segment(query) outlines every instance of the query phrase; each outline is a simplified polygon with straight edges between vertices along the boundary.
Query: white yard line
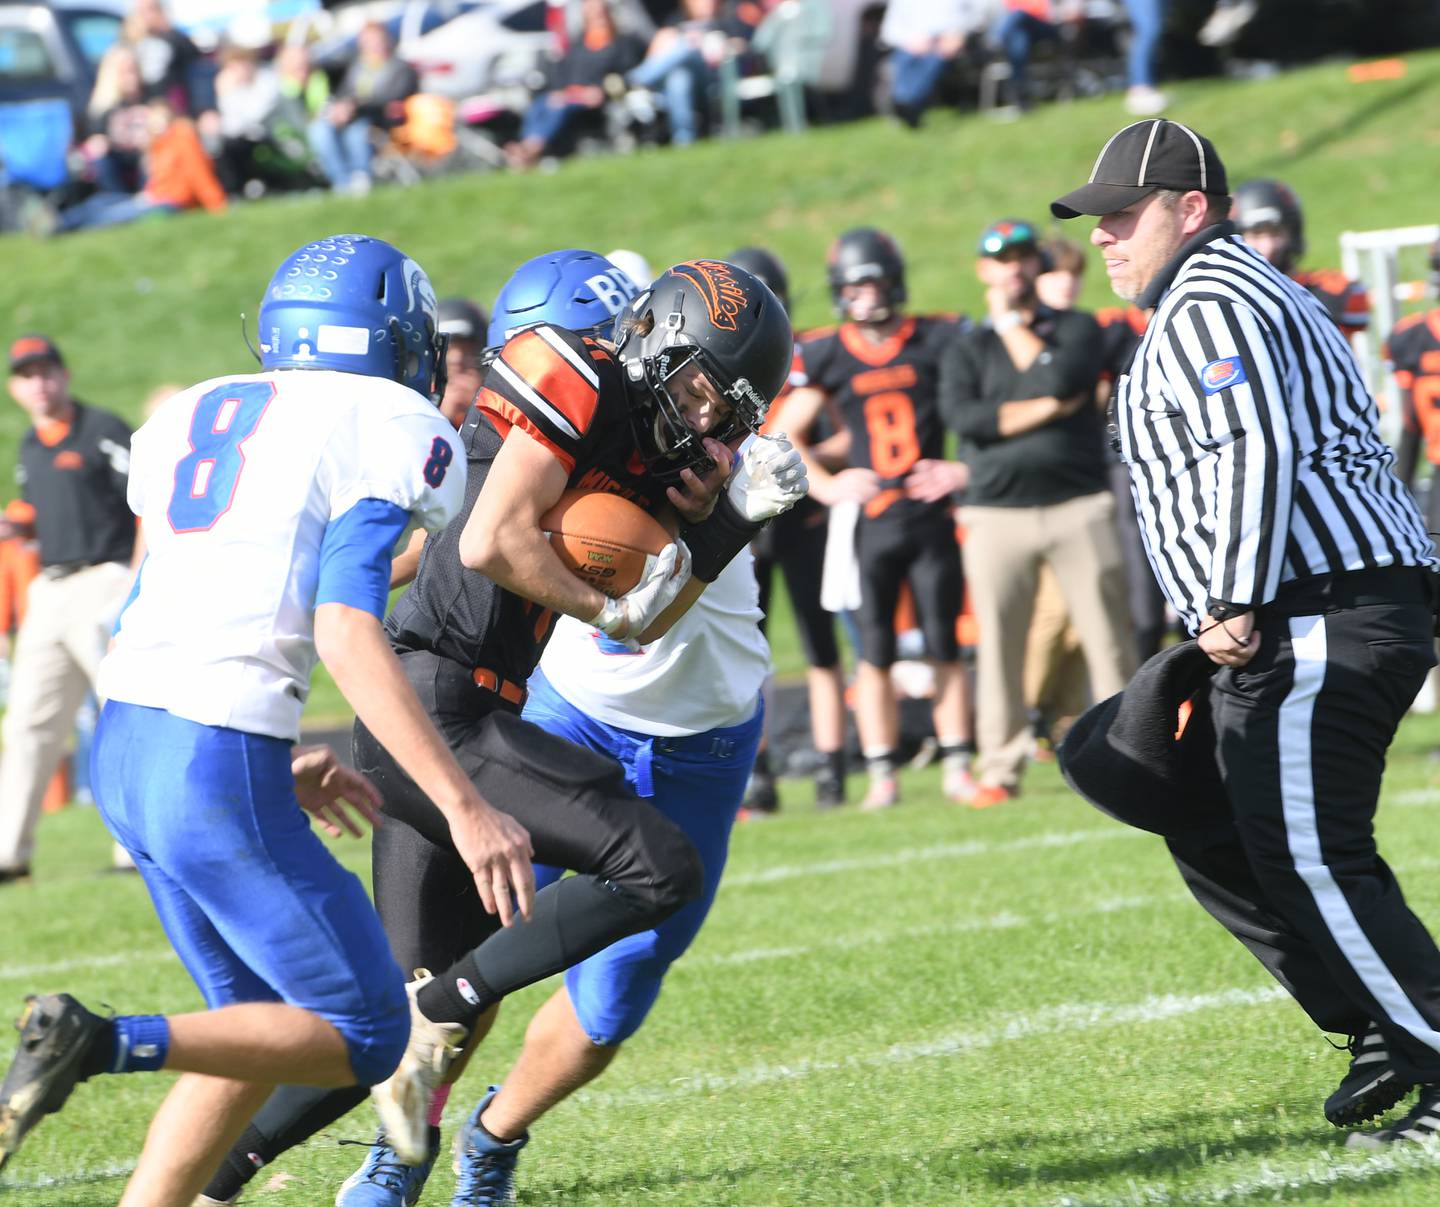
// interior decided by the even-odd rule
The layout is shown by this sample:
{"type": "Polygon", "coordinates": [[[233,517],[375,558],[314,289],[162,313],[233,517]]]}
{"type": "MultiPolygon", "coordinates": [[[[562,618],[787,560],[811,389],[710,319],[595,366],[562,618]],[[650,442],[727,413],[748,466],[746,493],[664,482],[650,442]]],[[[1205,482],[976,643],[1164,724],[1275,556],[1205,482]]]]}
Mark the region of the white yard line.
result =
{"type": "Polygon", "coordinates": [[[1388,805],[1404,807],[1423,807],[1440,805],[1440,789],[1432,788],[1423,788],[1402,791],[1382,796],[1380,804],[1382,808],[1388,805]]]}
{"type": "Polygon", "coordinates": [[[1124,1195],[1098,1198],[1062,1194],[1050,1207],[1200,1207],[1250,1201],[1258,1195],[1271,1194],[1278,1201],[1286,1191],[1315,1187],[1363,1183],[1374,1178],[1403,1173],[1440,1169],[1440,1150],[1432,1144],[1408,1144],[1403,1147],[1348,1158],[1344,1150],[1332,1154],[1328,1150],[1301,1163],[1260,1162],[1260,1172],[1223,1185],[1184,1190],[1171,1188],[1164,1183],[1136,1184],[1124,1195]]]}
{"type": "Polygon", "coordinates": [[[721,889],[753,886],[809,876],[842,873],[934,861],[1039,849],[1062,849],[1085,843],[1145,837],[1144,832],[1118,825],[1063,831],[1049,831],[1018,839],[1003,841],[972,840],[960,843],[940,843],[869,856],[774,866],[756,871],[726,876],[722,882],[721,889]]]}
{"type": "Polygon", "coordinates": [[[1107,899],[1066,910],[1031,916],[1005,911],[978,918],[870,931],[821,940],[812,944],[767,948],[751,948],[723,953],[688,955],[675,965],[676,970],[690,970],[709,967],[743,965],[766,961],[800,958],[824,951],[848,950],[858,946],[889,944],[902,940],[1011,929],[1035,925],[1055,925],[1080,916],[1112,914],[1129,910],[1188,903],[1194,900],[1183,891],[1168,894],[1107,899]]]}
{"type": "Polygon", "coordinates": [[[645,1106],[701,1095],[738,1091],[825,1074],[898,1065],[925,1059],[943,1058],[1036,1036],[1160,1022],[1208,1010],[1245,1008],[1277,1002],[1287,995],[1277,986],[1258,989],[1231,989],[1209,994],[1152,996],[1133,1003],[1067,1003],[1004,1017],[988,1029],[968,1029],[940,1033],[928,1039],[912,1041],[831,1060],[803,1058],[788,1064],[762,1064],[728,1074],[699,1073],[677,1078],[663,1084],[612,1091],[581,1091],[575,1098],[583,1104],[605,1107],[645,1106]]]}
{"type": "Polygon", "coordinates": [[[0,1191],[33,1190],[45,1190],[90,1184],[131,1174],[135,1167],[135,1160],[120,1162],[111,1162],[89,1169],[83,1168],[68,1174],[58,1175],[39,1175],[29,1178],[17,1178],[9,1176],[0,1176],[0,1191]]]}
{"type": "Polygon", "coordinates": [[[130,964],[147,964],[177,960],[174,951],[165,947],[82,957],[43,963],[0,967],[0,981],[23,980],[79,970],[130,964]]]}

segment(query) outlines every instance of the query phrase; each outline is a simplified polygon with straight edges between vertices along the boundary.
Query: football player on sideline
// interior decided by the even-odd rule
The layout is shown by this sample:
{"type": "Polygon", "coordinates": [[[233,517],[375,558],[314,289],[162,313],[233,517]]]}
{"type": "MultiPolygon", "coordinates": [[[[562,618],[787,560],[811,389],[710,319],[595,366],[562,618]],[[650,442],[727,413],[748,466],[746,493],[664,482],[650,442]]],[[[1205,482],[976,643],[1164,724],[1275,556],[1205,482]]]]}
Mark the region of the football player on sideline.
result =
{"type": "MultiPolygon", "coordinates": [[[[386,621],[406,672],[476,785],[527,823],[538,863],[579,873],[546,885],[523,932],[494,930],[477,907],[433,806],[357,723],[355,761],[379,786],[387,822],[374,836],[375,898],[394,950],[404,966],[421,971],[412,985],[411,1047],[394,1078],[373,1093],[383,1126],[369,1159],[340,1192],[341,1204],[387,1203],[383,1189],[422,1182],[439,1149],[437,1090],[459,1074],[458,1054],[484,1036],[503,995],[568,967],[627,936],[659,925],[706,890],[700,857],[678,826],[634,796],[617,762],[518,719],[527,683],[560,613],[574,617],[627,649],[662,636],[761,527],[763,504],[794,503],[792,462],[764,441],[729,484],[730,441],[755,430],[785,378],[791,347],[790,323],[771,293],[750,275],[715,260],[676,265],[625,306],[616,325],[616,347],[594,337],[609,325],[615,287],[633,285],[594,252],[566,251],[539,257],[520,268],[497,299],[491,332],[506,337],[460,436],[471,465],[465,509],[446,531],[424,543],[416,580],[386,621]],[[672,571],[685,561],[679,542],[654,559],[646,578],[627,595],[612,601],[563,567],[542,532],[541,519],[567,488],[618,492],[680,527],[693,553],[694,577],[672,571]],[[568,326],[546,324],[558,309],[568,326]]],[[[275,1093],[205,1191],[210,1202],[230,1202],[257,1168],[354,1107],[363,1095],[350,1089],[327,1094],[289,1087],[275,1093]]]]}
{"type": "Polygon", "coordinates": [[[340,234],[301,247],[278,266],[260,308],[261,374],[208,380],[168,400],[134,437],[127,499],[143,524],[149,552],[100,673],[106,704],[94,741],[95,792],[106,823],[134,857],[169,937],[211,1008],[191,1015],[101,1018],[65,994],[28,998],[18,1051],[0,1091],[0,1163],[14,1153],[41,1115],[61,1109],[77,1082],[95,1075],[168,1069],[183,1073],[157,1114],[122,1202],[127,1207],[187,1207],[270,1087],[290,1080],[320,1086],[371,1085],[389,1077],[403,1054],[409,1028],[404,980],[365,892],[309,829],[307,811],[332,833],[362,832],[346,806],[373,822],[378,798],[366,779],[343,768],[327,748],[294,748],[313,664],[322,659],[366,726],[433,801],[476,894],[504,923],[531,910],[533,886],[528,835],[513,819],[489,808],[427,718],[380,628],[395,541],[413,521],[438,530],[460,510],[466,478],[460,443],[433,403],[444,351],[431,284],[419,266],[384,241],[340,234]]]}
{"type": "MultiPolygon", "coordinates": [[[[1392,367],[1401,394],[1403,429],[1397,452],[1396,474],[1408,485],[1412,483],[1422,447],[1433,468],[1427,497],[1426,524],[1432,537],[1440,532],[1440,439],[1440,305],[1405,316],[1397,324],[1385,343],[1385,357],[1392,367]]],[[[1440,239],[1429,248],[1430,286],[1440,293],[1440,239]]]]}
{"type": "Polygon", "coordinates": [[[1281,181],[1255,178],[1240,185],[1233,195],[1231,218],[1242,238],[1271,264],[1313,294],[1346,337],[1351,339],[1369,326],[1369,299],[1364,286],[1334,269],[1303,270],[1298,267],[1306,249],[1302,208],[1296,194],[1281,181]]]}
{"type": "Polygon", "coordinates": [[[896,762],[900,718],[889,669],[896,660],[895,614],[902,582],[909,581],[927,652],[936,672],[932,719],[943,760],[943,791],[953,800],[968,801],[976,789],[968,768],[973,750],[968,682],[960,661],[955,625],[964,595],[961,561],[949,499],[967,480],[964,464],[943,459],[946,430],[937,401],[940,355],[961,328],[947,317],[905,315],[905,265],[895,241],[878,229],[860,228],[843,233],[829,249],[829,288],[842,324],[799,342],[792,384],[778,421],[805,453],[814,496],[825,504],[849,498],[864,506],[855,537],[861,584],[860,624],[863,644],[857,675],[857,724],[871,784],[861,808],[885,808],[899,801],[896,762]],[[803,440],[833,398],[851,435],[849,467],[832,476],[803,440]]]}
{"type": "MultiPolygon", "coordinates": [[[[760,633],[766,635],[773,579],[777,570],[782,574],[807,664],[807,692],[811,739],[818,761],[814,774],[816,808],[829,809],[845,804],[845,743],[847,716],[844,694],[845,685],[834,616],[820,604],[828,518],[828,508],[808,496],[778,517],[756,541],[753,549],[761,612],[760,633]]],[[[741,247],[726,257],[765,280],[789,312],[788,274],[777,256],[762,247],[741,247]]],[[[774,771],[763,738],[743,805],[751,815],[779,810],[774,771]]],[[[850,437],[827,414],[807,441],[811,453],[833,469],[843,468],[850,437]]],[[[783,392],[762,430],[783,432],[778,422],[785,408],[783,392]]]]}

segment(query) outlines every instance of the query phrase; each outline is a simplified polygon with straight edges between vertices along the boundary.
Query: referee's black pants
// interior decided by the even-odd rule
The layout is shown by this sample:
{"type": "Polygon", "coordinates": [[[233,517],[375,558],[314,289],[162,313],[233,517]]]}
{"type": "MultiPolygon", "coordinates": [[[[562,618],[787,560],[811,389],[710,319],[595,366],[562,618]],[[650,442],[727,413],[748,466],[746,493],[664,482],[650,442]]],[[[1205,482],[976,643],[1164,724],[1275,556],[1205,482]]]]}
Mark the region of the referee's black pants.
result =
{"type": "Polygon", "coordinates": [[[1209,696],[1219,765],[1228,800],[1217,804],[1215,824],[1166,836],[1168,845],[1196,899],[1252,952],[1324,1030],[1358,1035],[1370,1019],[1379,1024],[1398,1074],[1417,1083],[1440,1083],[1440,949],[1406,904],[1398,882],[1376,849],[1373,826],[1387,747],[1434,661],[1434,612],[1412,578],[1401,578],[1400,602],[1374,602],[1370,596],[1321,603],[1314,612],[1259,617],[1260,650],[1245,668],[1220,670],[1212,679],[1209,696]]]}

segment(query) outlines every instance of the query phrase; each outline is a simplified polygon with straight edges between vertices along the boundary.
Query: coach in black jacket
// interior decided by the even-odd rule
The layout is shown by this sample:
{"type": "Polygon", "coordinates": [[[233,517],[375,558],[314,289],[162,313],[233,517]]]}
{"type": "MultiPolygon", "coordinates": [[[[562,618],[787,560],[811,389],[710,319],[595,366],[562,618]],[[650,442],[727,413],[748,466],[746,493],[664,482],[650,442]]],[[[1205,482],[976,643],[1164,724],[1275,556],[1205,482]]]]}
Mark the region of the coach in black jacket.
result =
{"type": "Polygon", "coordinates": [[[1376,849],[1372,830],[1386,749],[1434,659],[1435,551],[1410,497],[1390,471],[1393,455],[1376,433],[1376,409],[1344,338],[1315,299],[1244,245],[1228,222],[1226,173],[1212,145],[1182,124],[1156,119],[1128,126],[1104,145],[1088,183],[1051,204],[1056,217],[1098,216],[1094,235],[1116,293],[1153,314],[1129,373],[1115,389],[1114,426],[1132,481],[1148,557],[1167,596],[1218,670],[1207,691],[1225,800],[1217,801],[1215,828],[1190,835],[1177,855],[1185,881],[1202,904],[1256,954],[1322,1029],[1351,1034],[1351,1069],[1324,1111],[1340,1127],[1378,1116],[1420,1084],[1419,1103],[1400,1123],[1351,1140],[1373,1145],[1440,1132],[1440,954],[1376,849]]]}
{"type": "Polygon", "coordinates": [[[939,399],[947,421],[962,439],[961,459],[970,467],[964,514],[966,585],[979,627],[977,725],[980,786],[971,803],[980,808],[1004,802],[1016,793],[1033,743],[1024,690],[1026,652],[1041,568],[1052,569],[1083,648],[1092,688],[1098,699],[1119,692],[1134,669],[1123,559],[1118,541],[1095,391],[1100,371],[1100,333],[1093,316],[1077,310],[1056,311],[1040,302],[1034,286],[1043,264],[1033,225],[1009,219],[988,226],[978,245],[977,272],[985,286],[989,317],[951,342],[941,365],[939,399]]]}

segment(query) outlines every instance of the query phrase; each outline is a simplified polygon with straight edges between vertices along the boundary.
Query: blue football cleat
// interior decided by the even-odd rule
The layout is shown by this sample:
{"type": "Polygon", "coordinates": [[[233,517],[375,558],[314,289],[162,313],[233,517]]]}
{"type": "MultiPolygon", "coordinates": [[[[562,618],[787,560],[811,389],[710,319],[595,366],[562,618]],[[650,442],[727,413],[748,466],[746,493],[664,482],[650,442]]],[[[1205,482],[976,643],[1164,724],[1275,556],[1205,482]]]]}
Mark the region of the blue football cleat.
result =
{"type": "Polygon", "coordinates": [[[412,1207],[417,1203],[439,1153],[440,1137],[439,1128],[430,1128],[427,1160],[418,1165],[405,1165],[388,1142],[383,1130],[378,1133],[365,1161],[342,1185],[335,1198],[335,1207],[412,1207]]]}
{"type": "Polygon", "coordinates": [[[499,1141],[480,1126],[479,1118],[499,1088],[492,1086],[489,1092],[476,1107],[455,1137],[454,1170],[458,1177],[451,1207],[489,1207],[493,1205],[513,1203],[515,1199],[514,1176],[519,1152],[528,1141],[528,1133],[512,1141],[499,1141]]]}

